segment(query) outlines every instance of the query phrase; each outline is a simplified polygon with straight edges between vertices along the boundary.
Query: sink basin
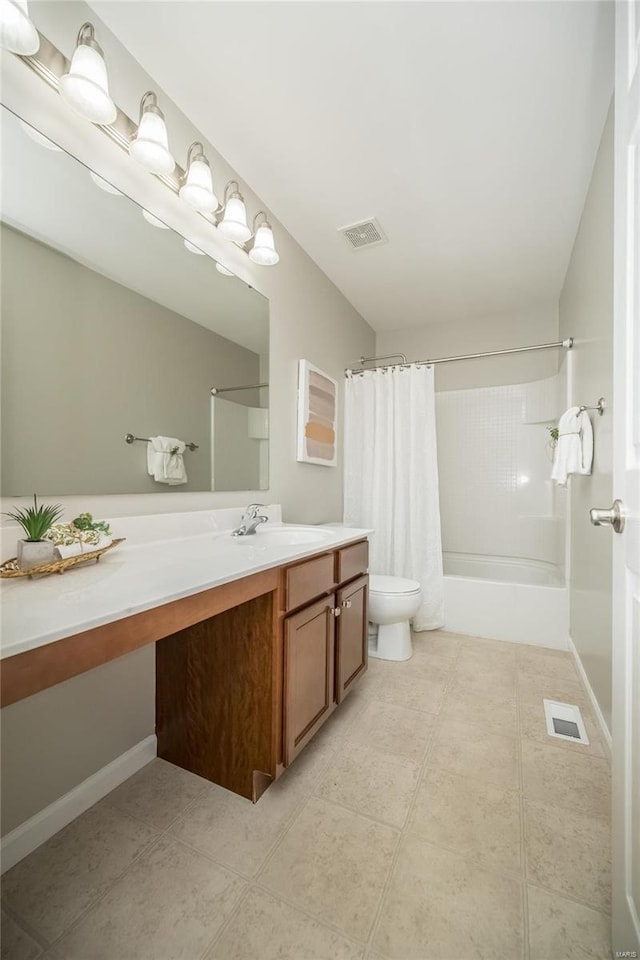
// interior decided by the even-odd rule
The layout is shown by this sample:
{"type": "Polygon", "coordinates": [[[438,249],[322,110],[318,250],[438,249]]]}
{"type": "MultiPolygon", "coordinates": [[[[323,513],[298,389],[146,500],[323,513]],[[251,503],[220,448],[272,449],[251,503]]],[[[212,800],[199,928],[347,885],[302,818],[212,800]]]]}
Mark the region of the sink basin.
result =
{"type": "Polygon", "coordinates": [[[334,532],[329,530],[311,526],[285,525],[269,528],[268,523],[259,527],[254,535],[235,537],[234,541],[241,545],[266,548],[270,546],[276,547],[281,546],[293,546],[327,542],[335,536],[334,532]]]}

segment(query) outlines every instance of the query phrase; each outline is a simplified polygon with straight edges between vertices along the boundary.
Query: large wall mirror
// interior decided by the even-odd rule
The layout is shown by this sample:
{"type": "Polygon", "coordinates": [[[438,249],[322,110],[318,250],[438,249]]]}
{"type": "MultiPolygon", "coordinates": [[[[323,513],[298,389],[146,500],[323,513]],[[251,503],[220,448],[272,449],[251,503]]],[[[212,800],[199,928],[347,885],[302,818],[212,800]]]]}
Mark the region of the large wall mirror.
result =
{"type": "Polygon", "coordinates": [[[266,489],[268,485],[268,389],[268,385],[269,302],[235,276],[219,272],[214,261],[188,245],[174,232],[2,107],[1,314],[2,358],[2,492],[3,496],[105,494],[266,489]],[[184,452],[187,483],[168,484],[148,474],[148,437],[176,438],[191,445],[184,452]],[[213,396],[212,387],[224,391],[213,396]]]}

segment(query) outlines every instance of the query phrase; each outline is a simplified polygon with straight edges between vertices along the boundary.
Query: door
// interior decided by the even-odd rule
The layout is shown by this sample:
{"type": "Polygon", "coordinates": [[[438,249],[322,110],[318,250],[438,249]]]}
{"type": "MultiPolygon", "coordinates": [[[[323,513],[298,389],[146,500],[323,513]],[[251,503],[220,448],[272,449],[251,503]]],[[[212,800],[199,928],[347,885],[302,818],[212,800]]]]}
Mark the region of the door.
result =
{"type": "Polygon", "coordinates": [[[613,769],[613,950],[620,956],[640,956],[640,503],[640,67],[640,2],[616,2],[615,187],[614,314],[614,496],[621,499],[626,520],[621,535],[614,535],[613,558],[613,769]]]}
{"type": "Polygon", "coordinates": [[[287,618],[284,623],[284,759],[285,765],[291,762],[335,709],[334,686],[335,682],[334,665],[335,625],[338,612],[335,595],[331,595],[309,606],[287,618]]]}
{"type": "Polygon", "coordinates": [[[337,592],[337,605],[342,613],[337,621],[336,662],[336,699],[339,704],[351,689],[354,681],[366,671],[368,662],[368,603],[368,577],[362,576],[337,592]]]}

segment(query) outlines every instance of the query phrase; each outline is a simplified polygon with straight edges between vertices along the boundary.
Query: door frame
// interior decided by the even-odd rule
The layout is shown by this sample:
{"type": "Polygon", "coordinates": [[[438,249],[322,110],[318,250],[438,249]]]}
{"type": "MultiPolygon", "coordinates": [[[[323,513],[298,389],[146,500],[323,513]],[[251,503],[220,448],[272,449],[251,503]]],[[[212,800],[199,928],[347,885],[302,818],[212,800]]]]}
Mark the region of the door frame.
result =
{"type": "Polygon", "coordinates": [[[615,956],[640,957],[640,704],[640,382],[640,192],[640,2],[636,0],[616,0],[615,101],[614,282],[614,420],[613,495],[624,502],[625,528],[620,536],[613,533],[612,688],[612,946],[615,956]]]}

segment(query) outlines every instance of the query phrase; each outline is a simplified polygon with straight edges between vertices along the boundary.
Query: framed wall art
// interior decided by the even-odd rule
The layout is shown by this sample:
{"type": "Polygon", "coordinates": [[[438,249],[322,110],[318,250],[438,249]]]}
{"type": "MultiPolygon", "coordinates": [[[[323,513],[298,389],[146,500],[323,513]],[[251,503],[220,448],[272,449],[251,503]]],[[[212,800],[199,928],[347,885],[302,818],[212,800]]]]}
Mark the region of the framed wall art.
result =
{"type": "Polygon", "coordinates": [[[336,467],[337,461],[337,382],[321,370],[306,360],[299,360],[298,392],[297,461],[332,467],[336,467]]]}

